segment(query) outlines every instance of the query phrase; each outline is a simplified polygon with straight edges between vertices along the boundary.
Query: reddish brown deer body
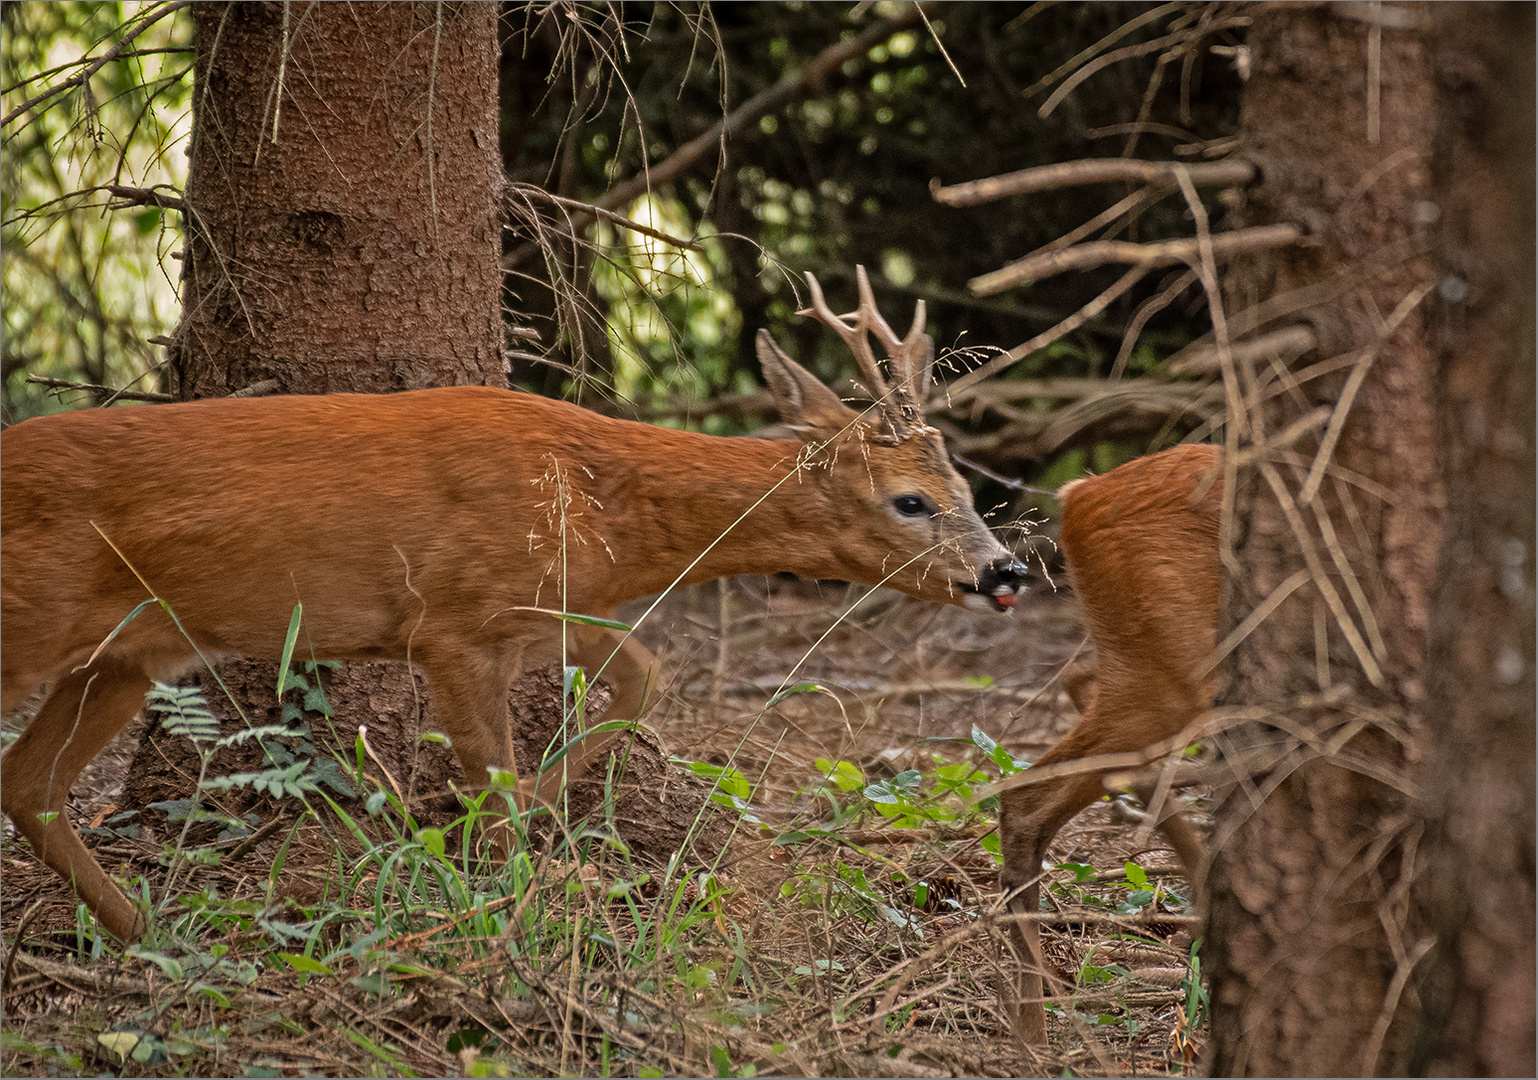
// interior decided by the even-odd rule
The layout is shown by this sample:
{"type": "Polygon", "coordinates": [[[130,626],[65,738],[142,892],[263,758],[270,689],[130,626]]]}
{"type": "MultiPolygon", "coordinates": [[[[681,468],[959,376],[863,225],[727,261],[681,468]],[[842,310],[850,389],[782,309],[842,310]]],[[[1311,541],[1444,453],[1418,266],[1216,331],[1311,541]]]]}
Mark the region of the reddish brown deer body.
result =
{"type": "Polygon", "coordinates": [[[77,773],[138,710],[152,679],[173,677],[196,659],[187,639],[158,607],[147,608],[104,645],[116,625],[154,590],[204,653],[279,657],[293,606],[304,603],[302,652],[322,658],[410,659],[422,665],[468,782],[483,787],[490,769],[513,769],[507,693],[520,671],[558,661],[564,655],[615,685],[608,718],[634,719],[643,706],[655,660],[616,631],[562,623],[551,610],[610,617],[616,605],[669,587],[730,574],[779,572],[887,584],[919,597],[1003,612],[1013,605],[1023,567],[989,533],[920,407],[932,354],[920,302],[912,331],[900,340],[878,314],[862,270],[860,312],[834,316],[812,281],[816,314],[850,342],[879,407],[858,415],[760,333],[757,352],[785,420],[801,439],[719,438],[604,417],[558,401],[489,388],[452,388],[378,396],[276,397],[71,413],[26,421],[4,431],[0,603],[4,622],[3,709],[7,713],[45,681],[51,687],[36,716],[0,764],[3,808],[42,859],[75,887],[107,930],[125,940],[141,934],[144,922],[78,839],[62,811],[77,773]],[[867,331],[886,346],[890,383],[872,353],[867,331]]]}
{"type": "MultiPolygon", "coordinates": [[[[1133,461],[1101,476],[1069,483],[1059,493],[1063,511],[1062,545],[1096,652],[1096,664],[1071,672],[1067,685],[1082,717],[1072,730],[1033,764],[1038,767],[1100,755],[1136,751],[1179,734],[1191,720],[1210,707],[1214,690],[1208,667],[1213,653],[1221,577],[1217,537],[1222,493],[1220,449],[1204,445],[1186,445],[1133,461]]],[[[1005,865],[1001,882],[1014,913],[1037,912],[1043,859],[1054,836],[1069,819],[1105,793],[1101,771],[1013,788],[1002,794],[1000,826],[1005,865]]],[[[1046,1042],[1038,925],[1021,920],[1011,932],[1026,966],[1011,1007],[1020,1033],[1030,1043],[1046,1042]]],[[[1175,815],[1160,824],[1189,872],[1196,874],[1203,852],[1191,824],[1175,815]]]]}

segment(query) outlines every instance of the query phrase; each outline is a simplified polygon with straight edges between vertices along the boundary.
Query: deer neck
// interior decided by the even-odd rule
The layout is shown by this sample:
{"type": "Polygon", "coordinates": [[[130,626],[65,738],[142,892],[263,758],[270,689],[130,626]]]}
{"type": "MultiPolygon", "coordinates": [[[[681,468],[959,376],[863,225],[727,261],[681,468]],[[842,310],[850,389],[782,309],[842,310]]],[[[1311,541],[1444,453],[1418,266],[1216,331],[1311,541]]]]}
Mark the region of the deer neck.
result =
{"type": "Polygon", "coordinates": [[[626,553],[615,552],[614,569],[625,577],[628,591],[640,595],[663,590],[682,575],[684,584],[730,575],[791,572],[810,577],[836,577],[841,569],[826,540],[831,509],[823,493],[822,468],[804,463],[804,444],[798,441],[696,436],[673,447],[665,457],[649,457],[630,478],[624,501],[631,528],[626,535],[652,538],[653,542],[626,553]]]}

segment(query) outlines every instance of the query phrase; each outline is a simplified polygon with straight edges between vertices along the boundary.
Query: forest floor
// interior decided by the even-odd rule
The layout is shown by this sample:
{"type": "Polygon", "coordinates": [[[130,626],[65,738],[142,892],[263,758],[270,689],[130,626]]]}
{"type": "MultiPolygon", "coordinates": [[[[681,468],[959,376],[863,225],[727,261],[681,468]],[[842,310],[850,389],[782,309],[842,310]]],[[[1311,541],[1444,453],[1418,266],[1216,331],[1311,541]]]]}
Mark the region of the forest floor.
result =
{"type": "MultiPolygon", "coordinates": [[[[998,1002],[1001,935],[992,804],[973,801],[976,789],[1051,745],[1077,718],[1056,677],[1083,641],[1072,599],[1041,587],[1007,618],[915,602],[894,593],[749,577],[682,590],[659,606],[636,632],[663,659],[663,681],[627,778],[613,773],[590,784],[586,827],[543,837],[500,870],[465,856],[459,802],[419,798],[393,751],[358,742],[358,775],[387,777],[373,799],[278,798],[229,803],[205,794],[221,820],[192,828],[164,814],[176,791],[124,783],[149,723],[133,723],[77,782],[71,812],[105,866],[161,905],[146,943],[126,951],[95,937],[63,888],[6,826],[0,857],[4,1075],[699,1075],[732,1076],[1175,1075],[1196,1071],[1204,1003],[1191,937],[1199,931],[1173,858],[1122,803],[1103,800],[1072,821],[1055,840],[1044,948],[1070,988],[1049,1013],[1050,1048],[1029,1051],[1010,1035],[998,1002]],[[624,802],[638,786],[648,801],[624,802]]],[[[196,753],[183,750],[183,797],[195,790],[196,753]]],[[[380,730],[389,708],[375,697],[365,703],[380,730]]]]}

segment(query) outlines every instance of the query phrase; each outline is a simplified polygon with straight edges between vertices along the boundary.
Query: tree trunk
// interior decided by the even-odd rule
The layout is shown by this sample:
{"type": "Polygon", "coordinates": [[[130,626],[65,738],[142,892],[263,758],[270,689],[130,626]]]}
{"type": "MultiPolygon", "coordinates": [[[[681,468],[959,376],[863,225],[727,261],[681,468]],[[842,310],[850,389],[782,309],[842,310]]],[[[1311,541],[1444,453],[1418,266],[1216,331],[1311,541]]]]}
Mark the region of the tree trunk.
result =
{"type": "MultiPolygon", "coordinates": [[[[506,386],[502,352],[497,75],[497,4],[476,2],[335,4],[195,3],[196,78],[182,291],[183,316],[169,352],[177,392],[185,398],[223,395],[249,387],[260,393],[382,392],[467,383],[506,386]]],[[[356,663],[348,678],[372,688],[352,715],[337,715],[337,729],[348,733],[397,707],[416,715],[417,693],[392,665],[356,663]]],[[[264,716],[277,678],[274,662],[221,664],[223,683],[248,715],[264,716]]],[[[130,772],[129,789],[153,782],[159,731],[151,731],[130,772]]]]}
{"type": "Polygon", "coordinates": [[[1233,265],[1227,285],[1227,323],[1235,334],[1307,321],[1320,347],[1292,364],[1239,365],[1243,414],[1230,418],[1233,512],[1224,555],[1231,574],[1220,640],[1270,595],[1282,601],[1235,649],[1223,666],[1219,702],[1233,725],[1219,741],[1236,778],[1217,808],[1210,890],[1212,1040],[1208,1065],[1216,1075],[1354,1075],[1399,1069],[1397,1011],[1415,956],[1406,932],[1407,894],[1419,827],[1408,780],[1424,693],[1429,584],[1436,566],[1443,501],[1433,402],[1435,369],[1423,330],[1422,301],[1429,286],[1431,68],[1424,33],[1354,20],[1352,11],[1327,6],[1257,8],[1250,34],[1251,72],[1243,106],[1241,153],[1260,164],[1263,179],[1248,195],[1242,225],[1300,222],[1309,233],[1306,244],[1233,265]],[[1327,466],[1310,482],[1316,460],[1327,466]]]}
{"type": "Polygon", "coordinates": [[[1427,822],[1415,899],[1424,941],[1435,943],[1417,971],[1423,1011],[1414,1034],[1412,1068],[1418,1074],[1531,1076],[1535,1073],[1534,770],[1535,327],[1534,8],[1529,3],[1433,5],[1432,19],[1437,81],[1434,178],[1440,212],[1434,337],[1440,363],[1439,431],[1448,497],[1447,525],[1433,594],[1426,720],[1429,739],[1418,776],[1427,822]]]}
{"type": "Polygon", "coordinates": [[[506,385],[501,349],[498,195],[501,175],[497,136],[497,4],[480,2],[335,4],[201,3],[194,5],[196,81],[183,278],[183,317],[170,358],[176,391],[183,398],[221,395],[262,382],[280,392],[391,391],[463,383],[506,385]]]}

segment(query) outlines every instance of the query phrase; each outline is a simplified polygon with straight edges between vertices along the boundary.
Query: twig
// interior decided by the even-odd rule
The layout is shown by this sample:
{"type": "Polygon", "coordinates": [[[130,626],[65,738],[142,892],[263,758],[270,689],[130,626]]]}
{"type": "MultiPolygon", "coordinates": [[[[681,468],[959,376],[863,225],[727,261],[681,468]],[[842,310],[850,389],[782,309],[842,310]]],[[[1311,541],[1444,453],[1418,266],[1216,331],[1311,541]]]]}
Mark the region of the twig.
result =
{"type": "Polygon", "coordinates": [[[990,916],[992,922],[1006,924],[1032,922],[1045,926],[1075,926],[1085,924],[1139,926],[1170,923],[1178,925],[1199,926],[1204,923],[1204,917],[1160,912],[1120,915],[1086,909],[1076,909],[1071,912],[1060,913],[1048,912],[1015,912],[990,916]]]}
{"type": "MultiPolygon", "coordinates": [[[[1201,254],[1201,238],[1180,238],[1144,244],[1124,241],[1103,241],[1080,244],[1066,249],[1026,257],[997,270],[969,280],[969,287],[976,295],[990,295],[1021,283],[1039,281],[1063,272],[1086,270],[1110,263],[1132,264],[1147,269],[1160,266],[1194,262],[1201,254]]],[[[1303,229],[1290,223],[1251,227],[1217,234],[1211,237],[1211,250],[1215,257],[1292,245],[1304,239],[1303,229]]]]}
{"type": "Polygon", "coordinates": [[[99,398],[161,403],[168,403],[177,400],[174,395],[156,392],[120,390],[100,384],[75,382],[51,377],[29,374],[25,380],[30,384],[39,385],[57,391],[81,391],[91,393],[99,398]]]}
{"type": "Polygon", "coordinates": [[[20,963],[77,993],[93,992],[100,994],[115,991],[138,994],[150,994],[152,990],[150,982],[115,969],[107,974],[100,974],[69,964],[52,961],[17,949],[16,953],[20,963]]]}
{"type": "Polygon", "coordinates": [[[1094,318],[1141,279],[1148,271],[1149,267],[1135,266],[1115,283],[1078,311],[1049,329],[1005,353],[994,358],[956,381],[952,390],[959,391],[968,388],[1074,331],[1094,318]]]}
{"type": "Polygon", "coordinates": [[[187,203],[180,197],[162,194],[154,188],[146,189],[114,184],[104,185],[104,190],[121,202],[109,205],[113,210],[136,205],[151,205],[184,213],[189,209],[187,203]]]}
{"type": "Polygon", "coordinates": [[[509,198],[514,191],[534,198],[543,199],[563,208],[610,221],[637,232],[675,247],[696,252],[704,250],[697,242],[673,236],[649,226],[644,225],[631,218],[597,204],[584,202],[557,195],[535,185],[523,184],[511,184],[509,188],[509,198]]]}
{"type": "Polygon", "coordinates": [[[280,388],[278,380],[274,378],[260,380],[231,392],[227,396],[231,398],[242,398],[267,396],[277,392],[280,388]]]}
{"type": "MultiPolygon", "coordinates": [[[[1179,163],[1111,158],[1077,160],[1030,168],[998,176],[947,186],[931,185],[932,195],[938,202],[951,207],[971,206],[1009,196],[1097,183],[1124,182],[1151,184],[1174,188],[1177,183],[1174,170],[1179,163]]],[[[1250,161],[1235,159],[1185,165],[1197,186],[1235,187],[1253,183],[1258,170],[1250,161]]]]}
{"type": "Polygon", "coordinates": [[[104,66],[116,58],[141,34],[156,22],[182,8],[190,6],[192,0],[177,0],[159,9],[153,9],[138,26],[127,32],[114,46],[76,74],[58,84],[49,87],[33,97],[21,103],[0,119],[0,127],[6,127],[19,116],[48,99],[62,94],[73,88],[84,84],[104,66]]]}
{"type": "MultiPolygon", "coordinates": [[[[1317,343],[1313,329],[1303,324],[1295,324],[1286,328],[1232,345],[1230,351],[1235,363],[1252,363],[1275,356],[1288,360],[1314,349],[1317,343]]],[[[1171,376],[1212,375],[1220,372],[1219,350],[1214,346],[1208,345],[1192,351],[1185,351],[1166,365],[1166,374],[1171,376]]]]}
{"type": "Polygon", "coordinates": [[[1181,13],[1185,5],[1173,1],[1145,12],[1119,26],[1113,31],[1062,64],[1025,90],[1021,96],[1028,99],[1087,63],[1119,41],[1152,22],[1169,14],[1181,13]]]}
{"type": "Polygon", "coordinates": [[[1357,393],[1378,354],[1391,336],[1432,289],[1434,283],[1426,283],[1413,290],[1404,297],[1380,329],[1372,345],[1366,350],[1348,378],[1339,398],[1317,455],[1299,494],[1298,503],[1306,507],[1316,496],[1327,463],[1331,457],[1357,393]]]}

